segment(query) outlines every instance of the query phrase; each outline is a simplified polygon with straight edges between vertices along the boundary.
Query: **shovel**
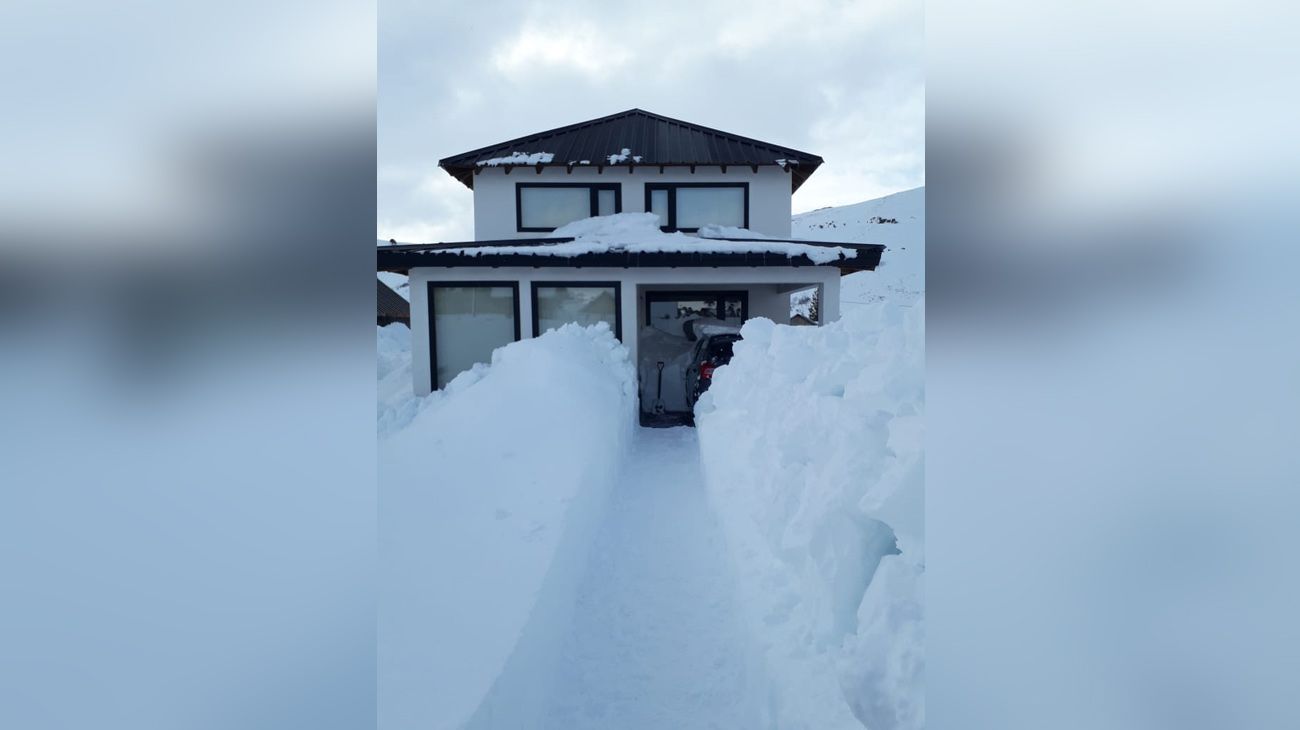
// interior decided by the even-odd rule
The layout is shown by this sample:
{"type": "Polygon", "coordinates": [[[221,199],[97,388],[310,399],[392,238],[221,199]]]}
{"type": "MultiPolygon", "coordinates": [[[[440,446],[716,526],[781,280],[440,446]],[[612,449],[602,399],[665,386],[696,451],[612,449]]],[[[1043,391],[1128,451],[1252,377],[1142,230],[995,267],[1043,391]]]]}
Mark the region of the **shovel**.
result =
{"type": "Polygon", "coordinates": [[[657,366],[658,373],[657,394],[652,406],[653,412],[657,415],[665,413],[665,407],[662,398],[662,377],[665,364],[663,361],[658,361],[657,366]]]}

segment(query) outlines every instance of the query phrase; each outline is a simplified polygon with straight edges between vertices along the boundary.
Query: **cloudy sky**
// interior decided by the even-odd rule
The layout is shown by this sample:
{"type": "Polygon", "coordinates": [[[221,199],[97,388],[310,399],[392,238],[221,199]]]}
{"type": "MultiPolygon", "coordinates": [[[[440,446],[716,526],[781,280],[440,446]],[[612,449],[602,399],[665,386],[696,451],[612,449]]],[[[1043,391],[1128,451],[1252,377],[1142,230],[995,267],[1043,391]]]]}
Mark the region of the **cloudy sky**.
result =
{"type": "Polygon", "coordinates": [[[516,137],[629,109],[634,107],[821,155],[826,162],[793,197],[795,212],[862,201],[924,184],[923,3],[891,0],[659,0],[650,4],[583,0],[460,2],[418,0],[379,0],[378,238],[418,242],[472,239],[472,192],[436,166],[440,158],[516,137]]]}

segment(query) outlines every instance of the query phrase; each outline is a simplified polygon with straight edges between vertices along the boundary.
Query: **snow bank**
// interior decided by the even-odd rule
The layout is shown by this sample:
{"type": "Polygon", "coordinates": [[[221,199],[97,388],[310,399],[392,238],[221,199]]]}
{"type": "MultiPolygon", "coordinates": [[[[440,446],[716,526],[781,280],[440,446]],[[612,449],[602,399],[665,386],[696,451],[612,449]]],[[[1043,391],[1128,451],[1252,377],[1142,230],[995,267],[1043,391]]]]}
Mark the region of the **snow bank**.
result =
{"type": "Polygon", "coordinates": [[[717,370],[712,387],[697,404],[697,421],[709,497],[723,524],[731,559],[736,567],[746,620],[762,662],[770,726],[825,729],[865,726],[874,730],[922,727],[922,617],[924,564],[922,443],[924,299],[909,308],[877,305],[847,312],[842,320],[823,327],[778,326],[762,318],[745,323],[731,363],[717,370]]]}
{"type": "Polygon", "coordinates": [[[431,402],[432,398],[421,398],[414,395],[411,353],[411,332],[405,324],[395,323],[377,328],[377,434],[382,437],[405,427],[421,409],[431,402]]]}
{"type": "MultiPolygon", "coordinates": [[[[477,247],[446,249],[437,253],[453,253],[467,256],[492,255],[505,253],[544,256],[572,257],[583,254],[622,251],[641,253],[662,252],[691,253],[774,253],[790,257],[805,255],[816,263],[826,263],[856,256],[856,250],[842,247],[803,244],[769,240],[719,240],[689,235],[679,232],[665,233],[661,231],[658,216],[653,213],[621,213],[578,220],[556,229],[550,236],[556,238],[572,238],[576,240],[557,244],[477,247]]],[[[742,229],[718,229],[735,233],[749,233],[759,239],[763,238],[742,229]]]]}
{"type": "Polygon", "coordinates": [[[380,724],[387,727],[521,727],[541,711],[548,689],[546,679],[557,660],[557,644],[568,628],[572,606],[604,497],[621,464],[634,421],[636,384],[627,351],[604,324],[586,328],[570,325],[496,350],[490,366],[480,366],[458,377],[442,391],[424,399],[406,427],[390,431],[380,439],[380,724]]]}

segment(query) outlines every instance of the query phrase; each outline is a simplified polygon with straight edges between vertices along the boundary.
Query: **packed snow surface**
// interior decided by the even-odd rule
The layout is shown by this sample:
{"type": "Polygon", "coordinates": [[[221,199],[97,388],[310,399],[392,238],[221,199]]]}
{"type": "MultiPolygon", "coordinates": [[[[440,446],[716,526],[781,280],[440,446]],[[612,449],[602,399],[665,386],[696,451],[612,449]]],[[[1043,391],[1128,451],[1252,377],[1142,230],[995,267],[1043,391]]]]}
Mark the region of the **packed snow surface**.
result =
{"type": "Polygon", "coordinates": [[[771,241],[743,229],[729,229],[760,240],[731,241],[692,236],[679,232],[666,233],[661,231],[658,216],[648,213],[622,213],[579,220],[556,229],[551,236],[557,238],[575,238],[573,241],[554,244],[455,248],[437,252],[474,256],[505,253],[544,256],[572,257],[584,254],[620,251],[639,253],[664,252],[693,253],[773,253],[791,257],[804,255],[816,263],[827,263],[856,256],[856,251],[850,248],[771,241]]]}
{"type": "Polygon", "coordinates": [[[620,469],[634,418],[636,385],[626,350],[603,324],[584,329],[573,324],[496,350],[490,363],[463,374],[425,402],[406,426],[380,440],[380,649],[381,725],[388,727],[520,727],[543,711],[563,634],[554,627],[567,626],[603,502],[620,469]]]}
{"type": "Polygon", "coordinates": [[[596,538],[556,673],[556,690],[544,721],[531,726],[556,730],[756,728],[758,709],[748,690],[756,683],[749,675],[745,637],[737,623],[733,580],[719,526],[706,501],[694,429],[681,427],[673,429],[639,429],[628,461],[616,484],[596,538]]]}
{"type": "Polygon", "coordinates": [[[846,311],[842,320],[820,327],[779,326],[760,318],[745,323],[731,363],[716,370],[712,385],[697,404],[696,415],[708,493],[723,530],[737,576],[743,620],[762,659],[763,727],[824,729],[867,727],[873,730],[923,727],[923,602],[924,564],[922,424],[924,363],[923,359],[923,298],[910,307],[882,305],[846,311]]]}
{"type": "Polygon", "coordinates": [[[477,161],[478,166],[525,165],[547,164],[553,160],[554,154],[547,152],[528,153],[524,152],[514,152],[508,156],[491,158],[477,161]]]}

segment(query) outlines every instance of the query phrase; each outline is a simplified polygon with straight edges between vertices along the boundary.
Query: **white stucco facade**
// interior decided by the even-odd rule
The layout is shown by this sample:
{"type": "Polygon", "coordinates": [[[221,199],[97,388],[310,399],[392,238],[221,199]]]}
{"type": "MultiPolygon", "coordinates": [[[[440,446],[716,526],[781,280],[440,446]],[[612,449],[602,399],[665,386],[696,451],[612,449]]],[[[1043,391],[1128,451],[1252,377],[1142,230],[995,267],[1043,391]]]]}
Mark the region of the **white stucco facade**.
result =
{"type": "Polygon", "coordinates": [[[637,362],[637,334],[645,315],[645,295],[647,291],[691,290],[701,289],[743,291],[748,294],[748,317],[765,317],[780,323],[789,322],[790,293],[815,286],[819,289],[822,323],[838,319],[840,272],[835,267],[803,266],[797,267],[639,268],[503,267],[424,267],[410,269],[411,322],[414,390],[420,395],[428,394],[432,389],[428,289],[428,283],[518,282],[519,336],[526,338],[541,334],[533,331],[532,288],[534,282],[620,282],[620,319],[623,343],[630,349],[633,362],[637,362]]]}
{"type": "Polygon", "coordinates": [[[668,166],[661,174],[659,166],[625,167],[606,167],[601,172],[593,165],[575,165],[571,173],[563,167],[542,167],[540,173],[533,167],[514,167],[507,173],[503,167],[486,167],[474,177],[475,240],[497,240],[545,237],[551,234],[540,232],[518,232],[516,217],[516,184],[521,183],[582,183],[619,184],[621,188],[622,212],[646,212],[645,187],[647,183],[747,183],[749,187],[749,229],[762,235],[778,238],[789,238],[791,234],[792,192],[791,174],[774,165],[759,166],[756,173],[750,166],[728,166],[725,173],[718,167],[697,166],[693,174],[688,167],[668,166]]]}

